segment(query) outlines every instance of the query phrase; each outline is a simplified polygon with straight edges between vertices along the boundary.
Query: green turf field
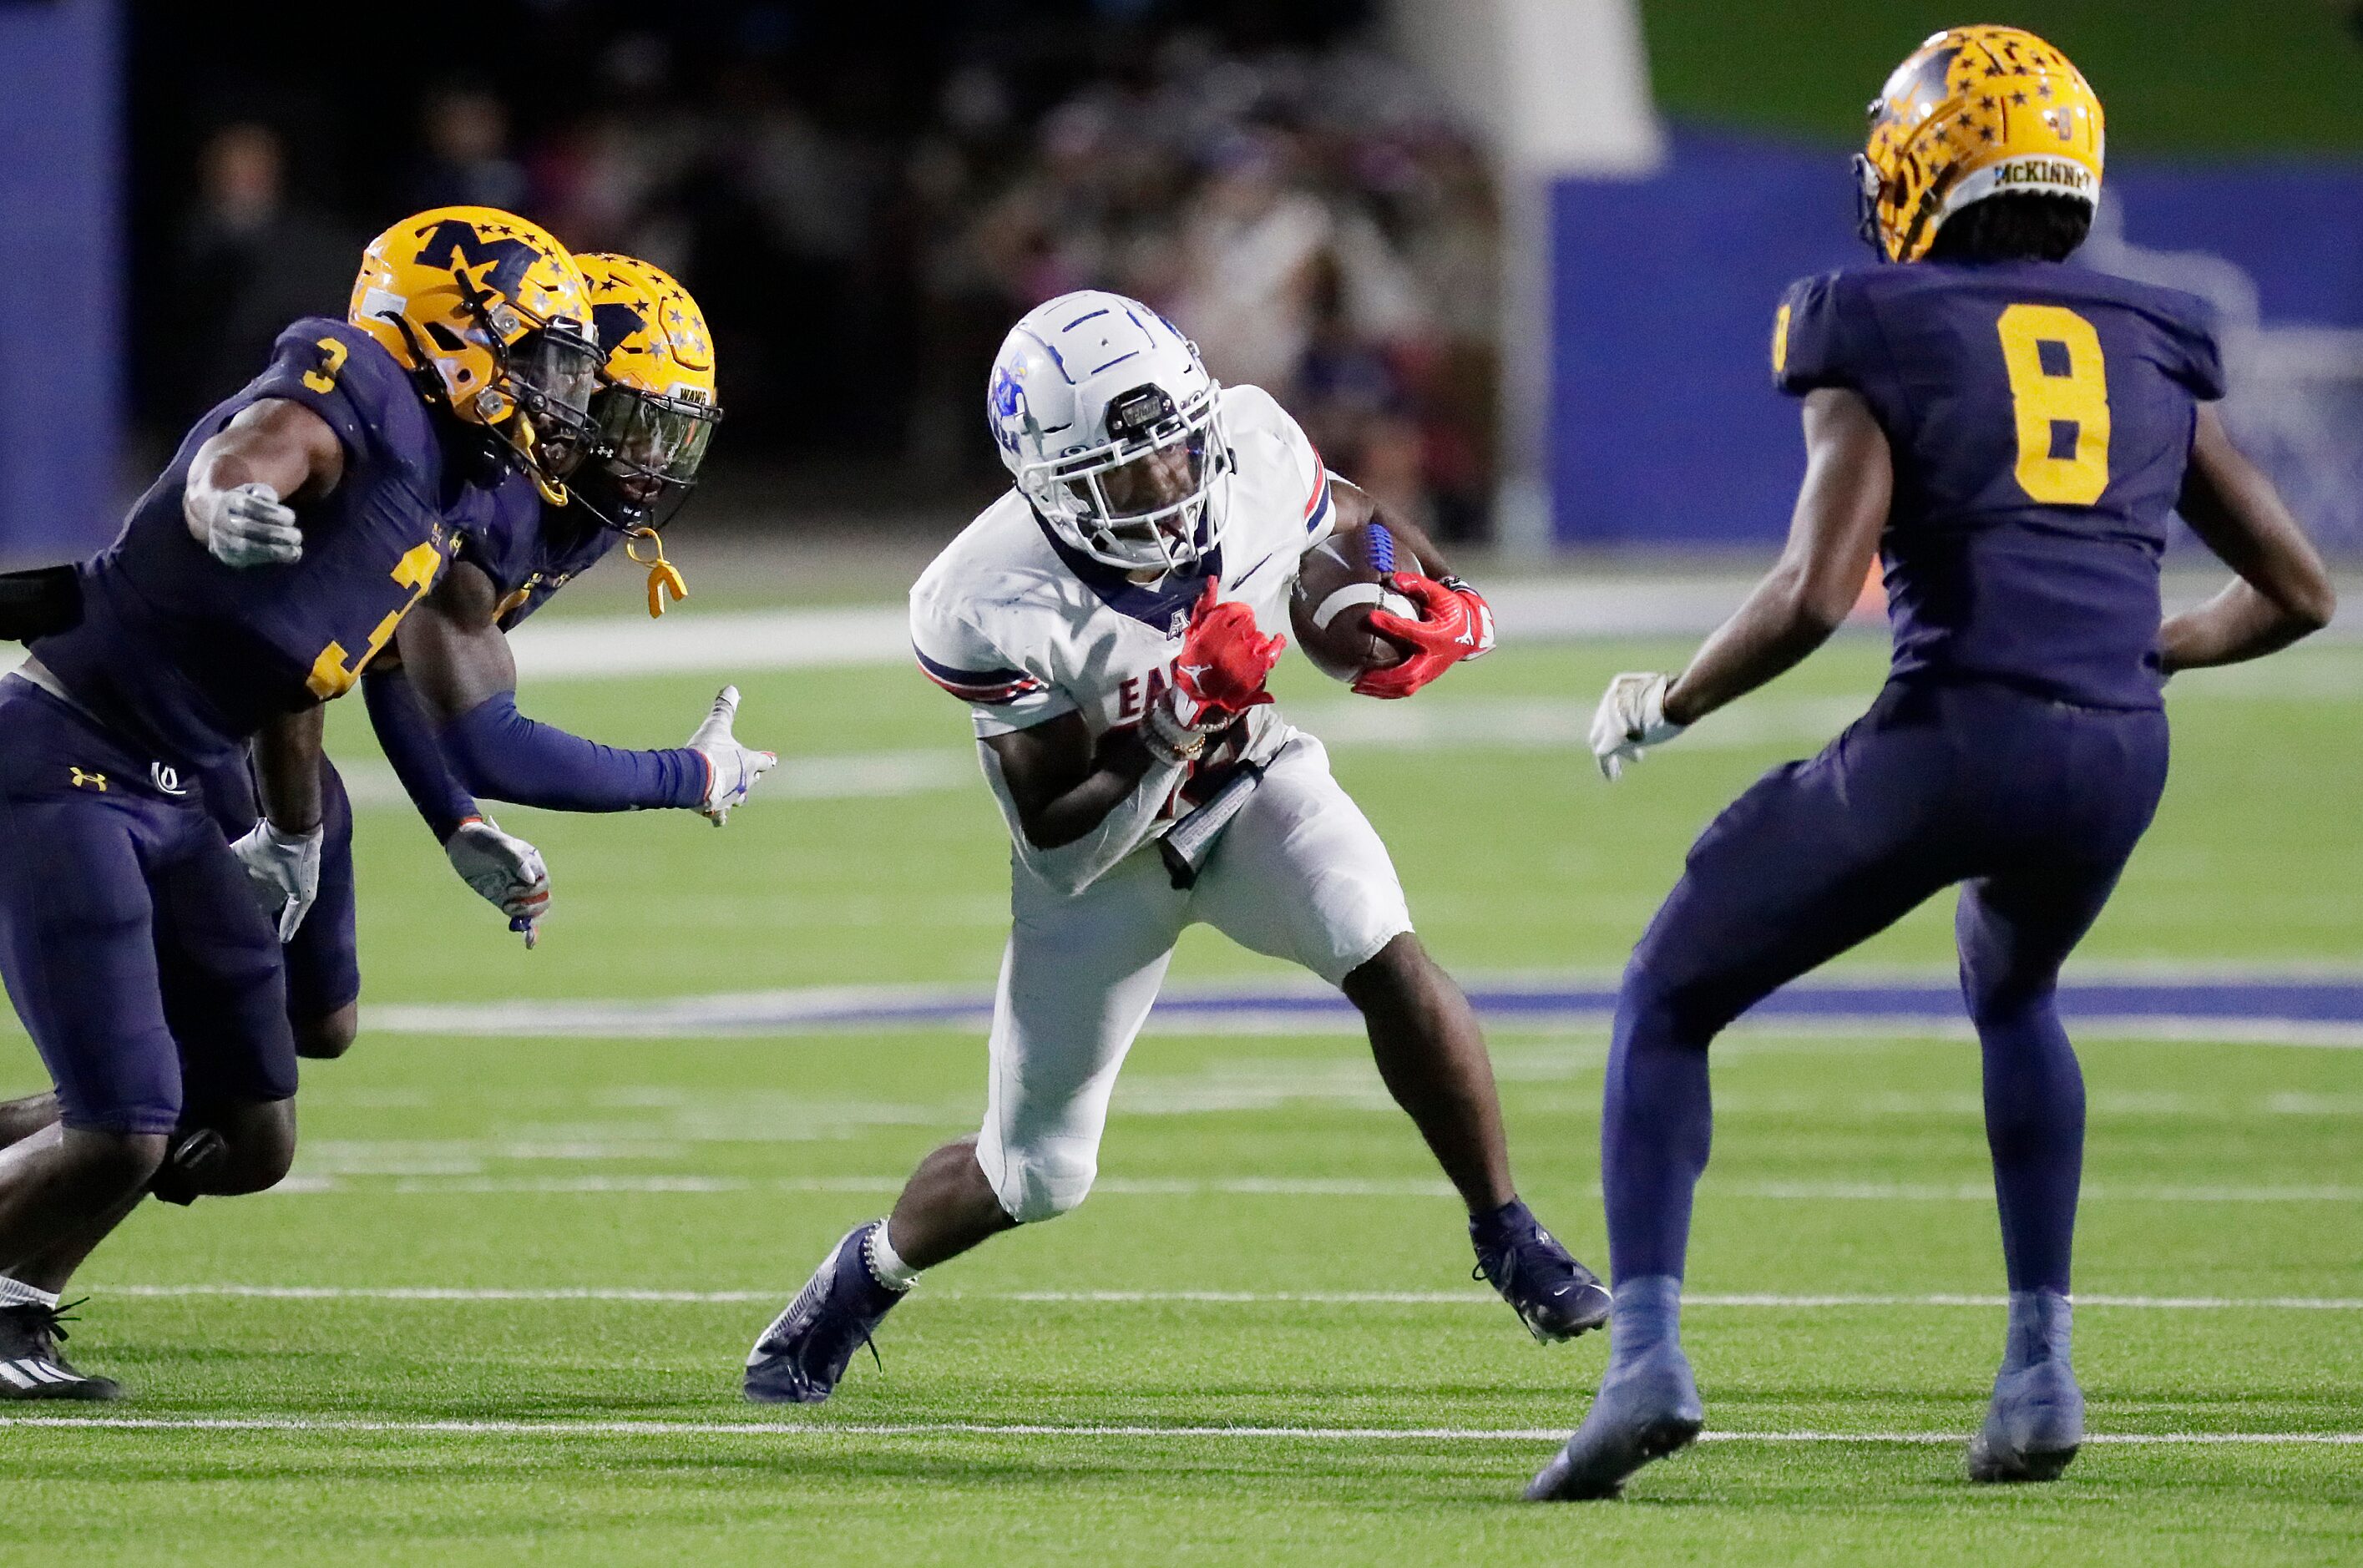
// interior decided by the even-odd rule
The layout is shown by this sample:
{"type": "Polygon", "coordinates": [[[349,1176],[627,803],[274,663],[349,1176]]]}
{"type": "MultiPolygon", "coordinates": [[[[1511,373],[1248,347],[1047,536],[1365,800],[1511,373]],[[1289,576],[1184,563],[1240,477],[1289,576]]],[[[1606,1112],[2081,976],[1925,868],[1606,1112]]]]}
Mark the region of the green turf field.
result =
{"type": "MultiPolygon", "coordinates": [[[[1536,1347],[1469,1276],[1458,1210],[1348,1035],[1190,1035],[1152,1029],[1119,1092],[1097,1195],[1072,1218],[1001,1240],[933,1274],[825,1410],[783,1415],[739,1404],[736,1371],[750,1339],[848,1224],[880,1211],[921,1151],[972,1126],[982,1101],[982,1042],[963,1029],[581,1041],[383,1033],[306,1073],[299,1172],[281,1194],[139,1215],[91,1264],[72,1355],[133,1385],[135,1403],[68,1414],[152,1426],[0,1428],[0,1560],[153,1562],[2352,1562],[2363,1544],[2363,1446],[2287,1439],[2363,1431],[2363,1056],[2349,1049],[2087,1038],[2091,1114],[2078,1357],[2101,1442],[2051,1488],[1972,1490],[1960,1465],[2001,1342],[2001,1270],[1969,1046],[1934,1035],[1742,1033],[1719,1047],[1717,1157],[1701,1194],[1688,1331],[1715,1440],[1644,1474],[1625,1503],[1531,1509],[1512,1499],[1582,1408],[1604,1346],[1536,1347]]],[[[717,833],[685,814],[585,820],[503,812],[549,853],[560,909],[529,955],[447,873],[422,828],[393,804],[361,812],[364,958],[373,1003],[486,1003],[918,982],[988,986],[1001,942],[1004,846],[950,701],[903,670],[750,675],[741,734],[800,759],[845,755],[900,793],[832,799],[824,762],[717,833]]],[[[1679,657],[1677,646],[1509,650],[1381,718],[1294,667],[1282,695],[1336,736],[1337,770],[1393,842],[1430,945],[1464,973],[1614,971],[1705,817],[1766,764],[1813,748],[1875,686],[1881,649],[1850,640],[1609,789],[1573,742],[1607,673],[1679,657]]],[[[2177,769],[2166,809],[2087,953],[2123,966],[2356,967],[2363,959],[2363,649],[2332,647],[2176,685],[2177,769]]],[[[1600,1032],[1495,1033],[1523,1189],[1581,1254],[1602,1261],[1594,1155],[1600,1032]]],[[[613,740],[678,743],[719,677],[546,684],[527,709],[613,740]]],[[[1859,969],[1943,970],[1950,908],[1930,908],[1859,956],[1859,969]]],[[[1277,973],[1198,932],[1175,970],[1191,981],[1277,973]]],[[[38,1087],[39,1068],[11,1022],[0,1041],[0,1090],[38,1087]]],[[[339,755],[368,758],[357,711],[337,714],[339,755]]]]}

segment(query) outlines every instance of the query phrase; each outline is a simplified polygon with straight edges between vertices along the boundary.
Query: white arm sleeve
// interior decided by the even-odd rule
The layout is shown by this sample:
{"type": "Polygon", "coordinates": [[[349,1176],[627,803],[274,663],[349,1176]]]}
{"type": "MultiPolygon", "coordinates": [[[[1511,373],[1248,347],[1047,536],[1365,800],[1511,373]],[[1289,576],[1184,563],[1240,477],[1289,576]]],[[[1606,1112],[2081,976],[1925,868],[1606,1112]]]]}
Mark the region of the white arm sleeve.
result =
{"type": "Polygon", "coordinates": [[[1136,786],[1093,830],[1075,841],[1048,851],[1036,846],[1027,839],[994,751],[980,740],[979,751],[994,797],[1002,808],[1017,857],[1033,873],[1069,896],[1081,893],[1148,840],[1173,790],[1182,783],[1186,771],[1182,765],[1155,762],[1136,786]]]}

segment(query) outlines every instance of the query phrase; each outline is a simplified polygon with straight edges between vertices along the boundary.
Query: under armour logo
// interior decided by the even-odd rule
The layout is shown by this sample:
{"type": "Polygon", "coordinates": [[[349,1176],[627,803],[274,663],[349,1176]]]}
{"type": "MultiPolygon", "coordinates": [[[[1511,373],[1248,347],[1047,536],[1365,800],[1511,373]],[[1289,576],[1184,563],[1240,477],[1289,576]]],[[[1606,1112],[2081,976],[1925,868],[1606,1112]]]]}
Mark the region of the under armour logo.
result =
{"type": "Polygon", "coordinates": [[[94,789],[104,793],[108,787],[106,776],[102,773],[87,772],[78,766],[70,766],[71,781],[73,787],[94,789]]]}
{"type": "Polygon", "coordinates": [[[168,795],[182,796],[187,793],[175,769],[160,762],[150,763],[150,783],[161,792],[168,795]]]}

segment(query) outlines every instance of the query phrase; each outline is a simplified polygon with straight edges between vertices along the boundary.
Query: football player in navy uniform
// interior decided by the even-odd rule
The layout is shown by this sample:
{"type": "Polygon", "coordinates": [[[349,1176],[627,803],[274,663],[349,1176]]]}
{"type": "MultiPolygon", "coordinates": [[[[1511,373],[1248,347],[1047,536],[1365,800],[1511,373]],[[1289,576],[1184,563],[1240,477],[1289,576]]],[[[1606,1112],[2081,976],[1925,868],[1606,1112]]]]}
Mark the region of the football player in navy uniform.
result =
{"type": "MultiPolygon", "coordinates": [[[[476,795],[555,809],[602,811],[684,806],[721,821],[776,758],[738,745],[730,732],[736,688],[727,689],[682,750],[639,751],[602,747],[518,716],[505,634],[620,544],[649,569],[650,615],[686,592],[658,536],[693,489],[712,430],[720,418],[710,337],[693,296],[662,270],[631,257],[577,255],[605,363],[590,406],[592,456],[570,473],[560,506],[522,468],[490,487],[471,490],[448,520],[460,532],[453,563],[360,682],[382,747],[460,875],[532,940],[550,897],[547,871],[533,846],[505,833],[477,808],[476,795]]],[[[318,897],[284,950],[289,1017],[299,1058],[340,1057],[355,1040],[361,986],[349,806],[332,765],[323,757],[324,836],[318,897]]],[[[227,833],[243,833],[259,816],[259,772],[241,755],[205,775],[205,802],[227,833]]],[[[0,1146],[57,1119],[54,1095],[0,1104],[0,1146]]]]}
{"type": "Polygon", "coordinates": [[[531,937],[549,889],[531,848],[501,833],[476,811],[476,795],[550,809],[597,813],[675,806],[698,811],[720,825],[778,758],[739,744],[732,733],[738,693],[726,686],[684,748],[638,751],[605,747],[524,717],[516,706],[516,671],[505,636],[619,544],[649,571],[649,615],[686,592],[680,573],[664,557],[660,532],[693,490],[713,429],[719,420],[713,352],[704,317],[688,291],[661,269],[630,257],[594,253],[579,257],[606,361],[593,405],[593,456],[577,473],[563,507],[516,483],[485,495],[486,516],[470,523],[454,569],[397,635],[395,659],[372,671],[363,686],[376,734],[402,781],[463,876],[531,937]]]}
{"type": "Polygon", "coordinates": [[[443,575],[460,539],[447,518],[468,512],[516,464],[558,496],[568,455],[588,450],[599,357],[582,277],[565,248],[532,224],[490,209],[457,207],[417,214],[372,242],[348,322],[307,317],[283,332],[265,373],[196,424],[109,550],[72,572],[22,669],[0,683],[0,976],[55,1082],[61,1121],[0,1151],[0,1396],[113,1398],[117,1385],[75,1370],[57,1353],[57,1293],[81,1261],[148,1192],[176,1198],[262,1191],[284,1174],[294,1147],[295,1060],[279,951],[315,897],[323,840],[318,705],[345,694],[443,575]],[[255,742],[265,816],[234,848],[207,812],[197,780],[236,760],[255,742]]]}
{"type": "Polygon", "coordinates": [[[1677,1329],[1692,1192],[1710,1151],[1708,1046],[1720,1029],[1768,993],[1869,937],[1947,887],[1961,886],[1956,923],[1963,995],[1981,1043],[1986,1113],[2010,1291],[2006,1350],[1968,1467],[1975,1481],[2047,1480],[2059,1474],[2082,1441],[2082,1399],[2069,1362],[2069,1267],[2085,1115],[2080,1072],[2054,1001],[2060,964],[2099,913],[2158,803],[2169,763],[2161,684],[2178,670],[2252,659],[2289,645],[2330,618],[2334,589],[2318,558],[2268,483],[2233,447],[2211,406],[2225,390],[2217,349],[2199,300],[2061,263],[2084,239],[2100,191],[2103,139],[2101,103],[2060,51],[2018,29],[1972,26],[1934,36],[1901,65],[1875,101],[1862,173],[1866,232],[1887,264],[1800,282],[1778,309],[1771,348],[1776,384],[1803,401],[1807,467],[1783,560],[1680,674],[1620,674],[1602,700],[1592,742],[1607,776],[1800,662],[1842,621],[1879,551],[1894,635],[1891,679],[1868,713],[1815,758],[1774,769],[1709,826],[1625,969],[1606,1073],[1601,1154],[1614,1273],[1611,1362],[1584,1423],[1527,1492],[1535,1499],[1611,1497],[1640,1465],[1688,1444],[1704,1418],[1677,1329]],[[2176,510],[2239,577],[2205,605],[2161,620],[2159,560],[2176,510]]]}

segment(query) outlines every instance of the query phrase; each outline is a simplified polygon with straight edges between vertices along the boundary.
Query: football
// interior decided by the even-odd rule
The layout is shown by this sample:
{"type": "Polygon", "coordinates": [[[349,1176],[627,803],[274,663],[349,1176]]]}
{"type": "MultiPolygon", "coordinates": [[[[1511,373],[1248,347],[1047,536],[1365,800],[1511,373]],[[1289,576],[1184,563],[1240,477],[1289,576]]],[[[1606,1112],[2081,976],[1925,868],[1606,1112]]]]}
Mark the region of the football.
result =
{"type": "Polygon", "coordinates": [[[1382,582],[1391,572],[1425,573],[1425,568],[1381,521],[1373,521],[1337,532],[1303,558],[1291,600],[1291,617],[1296,641],[1317,668],[1337,680],[1349,683],[1363,673],[1397,664],[1410,650],[1370,628],[1370,614],[1379,607],[1409,618],[1417,618],[1417,606],[1382,582]]]}

